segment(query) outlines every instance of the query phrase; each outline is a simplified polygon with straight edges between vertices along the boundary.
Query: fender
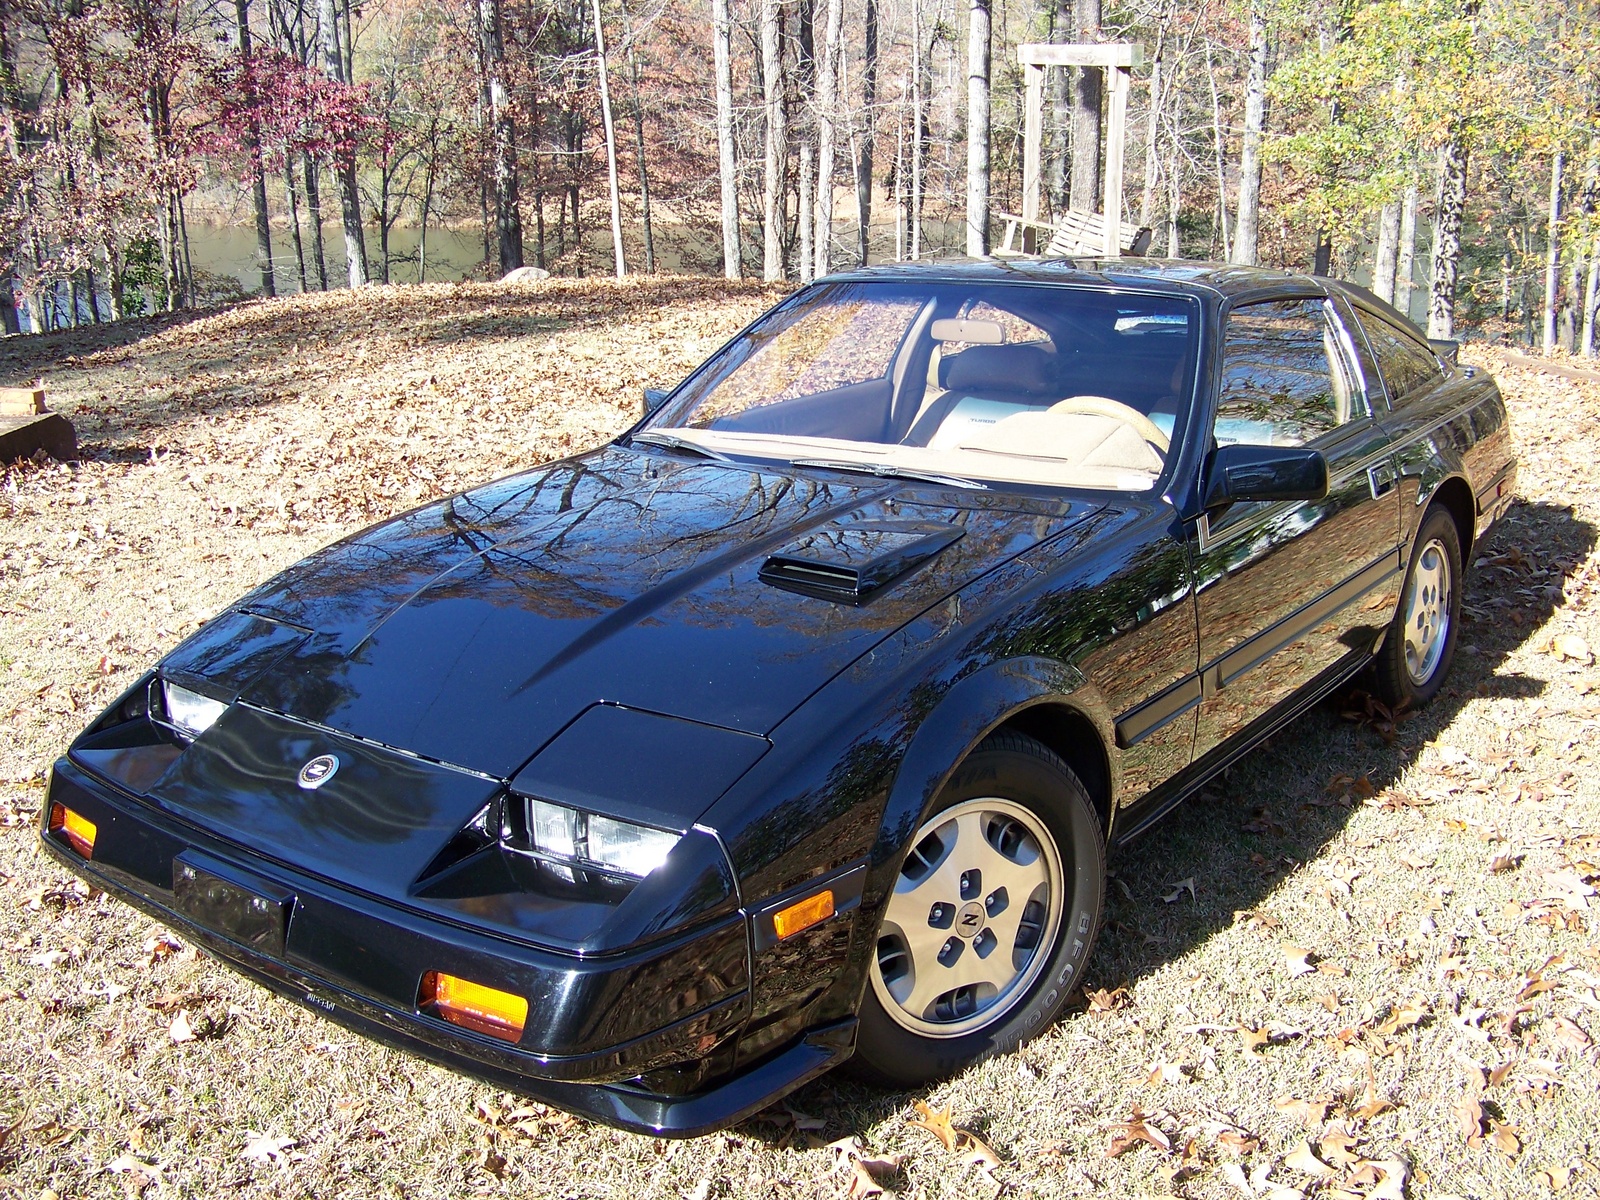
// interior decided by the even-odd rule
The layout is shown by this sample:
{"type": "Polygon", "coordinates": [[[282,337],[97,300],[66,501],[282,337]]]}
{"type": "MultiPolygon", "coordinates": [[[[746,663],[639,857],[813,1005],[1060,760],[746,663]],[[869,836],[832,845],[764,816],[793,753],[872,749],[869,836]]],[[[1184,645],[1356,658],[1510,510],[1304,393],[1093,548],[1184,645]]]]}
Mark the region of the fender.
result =
{"type": "MultiPolygon", "coordinates": [[[[869,859],[871,874],[868,887],[876,899],[880,889],[885,896],[909,849],[911,836],[953,771],[984,738],[1015,715],[1040,703],[1060,703],[1072,708],[1091,721],[1107,749],[1115,746],[1113,720],[1105,701],[1075,666],[1039,655],[996,661],[960,680],[921,724],[901,760],[885,806],[878,835],[869,859]]],[[[1118,759],[1113,752],[1107,755],[1111,764],[1113,795],[1120,784],[1118,759]]]]}

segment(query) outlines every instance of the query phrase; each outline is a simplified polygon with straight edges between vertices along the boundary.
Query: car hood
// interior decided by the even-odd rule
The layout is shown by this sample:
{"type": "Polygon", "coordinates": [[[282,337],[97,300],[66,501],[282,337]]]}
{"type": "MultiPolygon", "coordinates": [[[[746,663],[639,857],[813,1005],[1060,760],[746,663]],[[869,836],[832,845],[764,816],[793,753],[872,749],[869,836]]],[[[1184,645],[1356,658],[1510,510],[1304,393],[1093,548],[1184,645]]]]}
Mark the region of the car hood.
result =
{"type": "Polygon", "coordinates": [[[602,703],[666,714],[749,734],[764,735],[834,675],[920,613],[977,577],[1091,514],[1098,505],[950,489],[906,481],[850,480],[684,458],[613,446],[434,503],[325,549],[246,596],[230,619],[252,616],[230,642],[226,626],[173,653],[167,671],[203,679],[260,708],[504,780],[592,704],[602,703]],[[838,588],[829,573],[857,581],[859,595],[838,588]]]}

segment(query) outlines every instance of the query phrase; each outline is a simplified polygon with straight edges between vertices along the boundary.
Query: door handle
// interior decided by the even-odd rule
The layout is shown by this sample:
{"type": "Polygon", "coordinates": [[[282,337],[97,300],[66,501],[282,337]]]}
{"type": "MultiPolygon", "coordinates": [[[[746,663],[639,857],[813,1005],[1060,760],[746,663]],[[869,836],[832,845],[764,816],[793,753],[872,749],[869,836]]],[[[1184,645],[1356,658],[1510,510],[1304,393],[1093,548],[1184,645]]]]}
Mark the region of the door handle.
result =
{"type": "Polygon", "coordinates": [[[1391,464],[1379,464],[1368,469],[1368,477],[1372,498],[1377,499],[1394,489],[1396,483],[1397,473],[1391,464]]]}

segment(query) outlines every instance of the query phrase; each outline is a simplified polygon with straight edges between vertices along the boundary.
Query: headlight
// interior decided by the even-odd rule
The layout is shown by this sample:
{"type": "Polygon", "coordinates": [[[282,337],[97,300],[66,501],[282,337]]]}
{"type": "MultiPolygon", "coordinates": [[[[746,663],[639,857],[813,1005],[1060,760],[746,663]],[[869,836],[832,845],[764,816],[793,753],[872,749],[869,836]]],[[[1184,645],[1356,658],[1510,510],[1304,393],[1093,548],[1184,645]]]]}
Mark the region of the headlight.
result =
{"type": "Polygon", "coordinates": [[[176,685],[164,679],[161,684],[163,707],[168,722],[190,740],[197,738],[214,724],[228,708],[227,704],[176,685]]]}
{"type": "Polygon", "coordinates": [[[581,811],[546,801],[532,799],[528,801],[528,829],[533,848],[544,854],[582,864],[589,864],[627,875],[642,878],[661,865],[673,847],[680,839],[680,835],[581,811]]]}

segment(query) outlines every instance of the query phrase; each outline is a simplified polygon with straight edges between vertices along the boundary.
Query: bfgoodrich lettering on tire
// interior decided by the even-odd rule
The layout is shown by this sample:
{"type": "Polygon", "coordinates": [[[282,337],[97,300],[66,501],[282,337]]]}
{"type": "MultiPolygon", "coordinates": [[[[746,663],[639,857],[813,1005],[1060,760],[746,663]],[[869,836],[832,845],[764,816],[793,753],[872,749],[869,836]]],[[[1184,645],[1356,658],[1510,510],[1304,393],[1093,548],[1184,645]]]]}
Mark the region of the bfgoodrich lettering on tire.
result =
{"type": "Polygon", "coordinates": [[[913,1086],[946,1076],[995,1053],[1009,1051],[1049,1027],[1075,987],[1092,948],[1103,907],[1105,864],[1104,834],[1082,783],[1059,757],[1032,738],[1004,732],[985,740],[957,769],[914,836],[881,923],[862,1012],[856,1055],[859,1072],[890,1086],[913,1086]]]}

